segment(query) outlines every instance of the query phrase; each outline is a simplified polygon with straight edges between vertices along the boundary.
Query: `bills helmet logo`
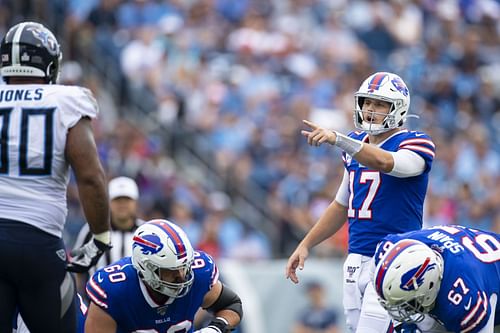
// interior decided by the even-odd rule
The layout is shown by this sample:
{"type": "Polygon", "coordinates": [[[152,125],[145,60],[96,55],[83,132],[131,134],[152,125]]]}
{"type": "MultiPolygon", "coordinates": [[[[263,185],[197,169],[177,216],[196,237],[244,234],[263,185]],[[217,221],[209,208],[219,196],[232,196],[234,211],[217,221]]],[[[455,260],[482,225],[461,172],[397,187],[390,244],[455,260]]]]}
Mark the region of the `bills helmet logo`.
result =
{"type": "Polygon", "coordinates": [[[163,246],[159,236],[155,234],[146,234],[148,235],[140,236],[134,236],[133,239],[133,249],[137,246],[141,247],[142,251],[143,254],[148,255],[155,254],[162,250],[163,246]]]}
{"type": "Polygon", "coordinates": [[[401,279],[401,283],[400,287],[404,290],[409,291],[415,290],[422,285],[424,281],[424,277],[425,273],[436,268],[436,263],[429,264],[431,258],[427,258],[423,264],[416,267],[410,270],[406,273],[402,275],[401,279]]]}
{"type": "Polygon", "coordinates": [[[401,93],[405,96],[408,96],[409,92],[409,91],[404,82],[398,77],[394,77],[391,81],[392,85],[401,93]]]}
{"type": "Polygon", "coordinates": [[[36,39],[40,40],[42,44],[50,53],[54,55],[57,54],[58,50],[58,45],[56,39],[48,32],[38,28],[28,28],[28,31],[31,31],[33,35],[36,39]]]}

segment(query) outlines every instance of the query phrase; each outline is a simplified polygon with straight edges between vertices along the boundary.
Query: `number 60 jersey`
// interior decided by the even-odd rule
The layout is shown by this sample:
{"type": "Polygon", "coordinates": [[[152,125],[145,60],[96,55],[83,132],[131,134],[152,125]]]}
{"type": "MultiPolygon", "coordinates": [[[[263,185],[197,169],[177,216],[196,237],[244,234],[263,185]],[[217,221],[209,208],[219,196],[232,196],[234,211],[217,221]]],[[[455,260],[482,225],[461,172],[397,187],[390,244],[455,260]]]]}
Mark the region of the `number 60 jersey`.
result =
{"type": "Polygon", "coordinates": [[[131,257],[126,257],[97,271],[87,283],[87,293],[91,301],[111,316],[117,324],[117,333],[136,332],[186,333],[193,332],[193,322],[195,314],[202,304],[204,296],[218,280],[218,270],[212,258],[207,254],[201,251],[196,253],[193,265],[194,282],[189,291],[184,297],[173,299],[165,304],[158,304],[153,300],[132,264],[131,257]]]}
{"type": "Polygon", "coordinates": [[[414,239],[424,243],[433,249],[441,253],[444,263],[443,277],[435,305],[429,314],[444,326],[449,331],[455,332],[472,333],[477,332],[485,326],[491,315],[495,314],[495,325],[500,324],[500,307],[498,298],[500,293],[500,236],[495,233],[482,231],[459,226],[441,226],[433,228],[387,236],[378,246],[375,256],[375,264],[378,264],[384,253],[391,245],[402,239],[414,239]],[[492,294],[496,294],[497,300],[496,307],[492,308],[490,302],[492,294]]]}

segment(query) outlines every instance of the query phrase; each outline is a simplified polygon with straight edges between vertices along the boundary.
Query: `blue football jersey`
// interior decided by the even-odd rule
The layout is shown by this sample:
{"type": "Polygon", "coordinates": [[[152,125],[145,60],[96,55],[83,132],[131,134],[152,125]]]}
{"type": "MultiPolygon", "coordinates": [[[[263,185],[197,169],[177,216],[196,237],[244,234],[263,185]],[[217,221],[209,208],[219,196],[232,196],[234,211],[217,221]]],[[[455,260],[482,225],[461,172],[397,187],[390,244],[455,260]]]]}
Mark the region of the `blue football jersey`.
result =
{"type": "Polygon", "coordinates": [[[443,278],[434,308],[430,311],[430,315],[440,322],[449,331],[453,332],[472,333],[477,332],[485,326],[492,310],[495,314],[495,325],[500,324],[500,306],[498,301],[495,310],[490,306],[489,299],[492,294],[499,296],[500,288],[500,235],[495,233],[476,230],[460,226],[440,226],[432,228],[395,235],[388,235],[379,245],[374,259],[377,265],[384,253],[391,245],[402,239],[414,239],[422,242],[441,253],[444,261],[444,267],[443,278]]]}
{"type": "Polygon", "coordinates": [[[184,297],[175,299],[169,304],[158,304],[153,300],[132,264],[131,257],[126,257],[97,271],[87,283],[87,293],[91,301],[105,311],[117,322],[117,333],[134,332],[156,332],[186,333],[193,332],[193,322],[195,314],[202,304],[204,296],[218,280],[218,270],[212,258],[208,254],[201,252],[195,252],[195,259],[193,266],[194,281],[188,294],[184,297]]]}
{"type": "MultiPolygon", "coordinates": [[[[422,225],[423,208],[428,182],[428,176],[435,153],[435,146],[430,137],[422,132],[403,130],[390,137],[379,147],[387,151],[395,152],[401,149],[408,149],[420,155],[425,161],[425,170],[421,175],[404,178],[398,178],[364,166],[344,152],[343,157],[344,165],[349,175],[349,190],[350,194],[348,210],[349,232],[349,253],[355,253],[368,256],[373,256],[377,244],[385,235],[421,229],[422,225]]],[[[361,132],[352,132],[348,136],[364,142],[368,142],[368,134],[361,132]]]]}

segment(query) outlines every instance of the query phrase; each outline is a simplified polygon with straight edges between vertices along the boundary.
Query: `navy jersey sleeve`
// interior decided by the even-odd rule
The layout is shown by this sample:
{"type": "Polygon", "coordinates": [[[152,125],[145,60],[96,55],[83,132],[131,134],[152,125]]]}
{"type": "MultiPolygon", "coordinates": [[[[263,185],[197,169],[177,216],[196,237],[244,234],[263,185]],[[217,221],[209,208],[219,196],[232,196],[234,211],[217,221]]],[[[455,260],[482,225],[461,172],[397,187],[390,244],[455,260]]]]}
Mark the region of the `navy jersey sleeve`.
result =
{"type": "Polygon", "coordinates": [[[114,264],[104,267],[95,272],[93,276],[88,281],[86,287],[86,291],[89,298],[92,302],[108,313],[111,317],[116,318],[120,314],[116,311],[120,311],[121,304],[127,304],[128,302],[127,282],[124,282],[129,278],[128,275],[124,270],[125,266],[131,264],[120,265],[120,260],[114,264]]]}
{"type": "MultiPolygon", "coordinates": [[[[477,279],[466,277],[472,273],[467,274],[462,270],[460,270],[463,278],[458,279],[451,285],[447,289],[446,295],[442,295],[437,301],[441,310],[439,316],[444,323],[447,330],[454,332],[471,333],[475,333],[481,330],[486,324],[492,312],[491,305],[489,302],[489,298],[483,287],[477,284],[477,279]]],[[[476,274],[474,271],[472,274],[476,274]]]]}
{"type": "Polygon", "coordinates": [[[195,288],[197,288],[197,292],[199,292],[203,295],[207,293],[217,282],[219,278],[219,272],[217,267],[212,257],[208,254],[202,251],[195,251],[195,257],[193,265],[193,271],[195,275],[195,288]]]}
{"type": "Polygon", "coordinates": [[[384,255],[392,246],[393,245],[400,240],[404,238],[396,234],[390,234],[382,239],[378,244],[374,255],[375,265],[378,265],[379,262],[384,255]]]}
{"type": "Polygon", "coordinates": [[[422,132],[414,131],[409,131],[404,140],[399,143],[398,151],[400,149],[406,149],[412,151],[420,156],[424,159],[426,165],[425,172],[430,171],[435,154],[435,145],[432,140],[430,136],[422,132]]]}

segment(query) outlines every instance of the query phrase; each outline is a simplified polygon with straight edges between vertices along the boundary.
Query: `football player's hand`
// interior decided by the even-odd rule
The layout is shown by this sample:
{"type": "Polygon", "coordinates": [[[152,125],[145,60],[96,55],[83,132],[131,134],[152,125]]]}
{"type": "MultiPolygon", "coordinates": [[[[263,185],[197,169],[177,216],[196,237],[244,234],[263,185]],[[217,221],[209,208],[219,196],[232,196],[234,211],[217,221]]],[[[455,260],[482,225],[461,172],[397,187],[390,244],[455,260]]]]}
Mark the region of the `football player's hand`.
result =
{"type": "Polygon", "coordinates": [[[215,327],[211,327],[209,326],[196,331],[193,333],[224,333],[219,330],[219,329],[215,327]]]}
{"type": "Polygon", "coordinates": [[[296,268],[303,270],[305,261],[308,256],[308,249],[304,246],[299,245],[289,258],[286,267],[285,276],[288,280],[289,277],[291,281],[297,284],[299,282],[298,278],[296,274],[296,268]]]}
{"type": "Polygon", "coordinates": [[[301,130],[301,134],[306,137],[309,145],[316,146],[320,146],[321,144],[326,142],[330,144],[334,145],[336,141],[336,134],[335,132],[322,127],[314,123],[307,120],[303,120],[303,123],[308,126],[311,130],[310,131],[306,130],[301,130]]]}
{"type": "Polygon", "coordinates": [[[394,327],[395,332],[400,333],[419,333],[421,332],[418,328],[416,324],[412,323],[402,323],[394,327]]]}
{"type": "Polygon", "coordinates": [[[101,256],[107,251],[113,247],[109,244],[106,244],[94,238],[93,238],[81,247],[72,251],[70,254],[69,262],[67,266],[67,270],[71,272],[80,273],[84,273],[88,271],[91,267],[95,265],[101,256]]]}

